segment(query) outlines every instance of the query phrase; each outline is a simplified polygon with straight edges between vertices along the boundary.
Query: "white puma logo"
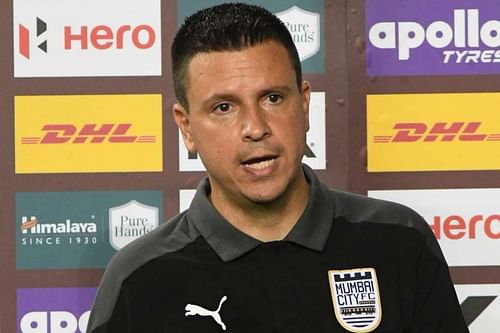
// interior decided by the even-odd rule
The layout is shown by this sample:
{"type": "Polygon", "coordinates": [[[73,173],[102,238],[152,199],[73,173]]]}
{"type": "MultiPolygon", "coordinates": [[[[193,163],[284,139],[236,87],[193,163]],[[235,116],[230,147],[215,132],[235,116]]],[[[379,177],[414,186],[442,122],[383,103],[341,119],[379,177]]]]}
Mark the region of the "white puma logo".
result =
{"type": "Polygon", "coordinates": [[[185,307],[186,312],[185,314],[186,318],[188,316],[200,315],[198,316],[210,316],[221,326],[224,331],[226,330],[226,326],[225,325],[222,321],[221,317],[219,313],[223,303],[227,300],[227,296],[223,296],[220,301],[218,308],[214,311],[211,311],[204,308],[198,305],[192,304],[187,304],[185,307]]]}

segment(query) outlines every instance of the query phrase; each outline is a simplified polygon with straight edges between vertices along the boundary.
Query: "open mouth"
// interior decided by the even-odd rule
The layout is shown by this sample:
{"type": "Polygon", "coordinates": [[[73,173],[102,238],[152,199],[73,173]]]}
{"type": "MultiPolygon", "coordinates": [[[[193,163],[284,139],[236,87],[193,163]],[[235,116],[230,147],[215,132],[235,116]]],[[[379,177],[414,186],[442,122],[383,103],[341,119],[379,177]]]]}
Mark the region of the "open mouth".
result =
{"type": "Polygon", "coordinates": [[[264,169],[272,165],[276,158],[272,157],[266,157],[264,158],[253,159],[245,162],[244,161],[243,165],[250,168],[259,170],[264,169]]]}

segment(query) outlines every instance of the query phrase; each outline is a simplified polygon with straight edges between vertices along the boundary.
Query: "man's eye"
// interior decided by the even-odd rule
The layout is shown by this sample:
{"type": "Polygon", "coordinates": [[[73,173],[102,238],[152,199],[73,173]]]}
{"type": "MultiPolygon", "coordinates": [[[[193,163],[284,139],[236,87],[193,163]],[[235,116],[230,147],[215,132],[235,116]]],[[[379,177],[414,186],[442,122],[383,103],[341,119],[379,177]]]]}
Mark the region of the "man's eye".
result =
{"type": "Polygon", "coordinates": [[[227,103],[221,103],[223,104],[219,104],[215,109],[222,112],[226,112],[230,110],[230,105],[227,103]]]}
{"type": "Polygon", "coordinates": [[[276,103],[280,101],[281,101],[282,97],[280,95],[276,94],[270,94],[268,98],[271,103],[276,103]]]}

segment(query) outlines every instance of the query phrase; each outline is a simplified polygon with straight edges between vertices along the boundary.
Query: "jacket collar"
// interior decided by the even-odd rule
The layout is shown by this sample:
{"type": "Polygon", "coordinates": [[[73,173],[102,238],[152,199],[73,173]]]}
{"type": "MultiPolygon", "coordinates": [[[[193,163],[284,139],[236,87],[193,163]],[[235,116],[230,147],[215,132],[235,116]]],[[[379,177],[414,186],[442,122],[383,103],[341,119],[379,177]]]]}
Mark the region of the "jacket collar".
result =
{"type": "MultiPolygon", "coordinates": [[[[200,182],[193,200],[187,213],[189,221],[196,227],[208,243],[223,261],[231,261],[254,249],[264,243],[240,231],[221,216],[211,203],[208,197],[210,192],[210,185],[207,177],[200,182]]],[[[334,215],[334,206],[332,196],[328,188],[321,183],[310,167],[303,165],[305,176],[310,185],[310,192],[307,206],[296,224],[289,233],[282,241],[291,242],[316,251],[322,251],[327,241],[334,215]]]]}

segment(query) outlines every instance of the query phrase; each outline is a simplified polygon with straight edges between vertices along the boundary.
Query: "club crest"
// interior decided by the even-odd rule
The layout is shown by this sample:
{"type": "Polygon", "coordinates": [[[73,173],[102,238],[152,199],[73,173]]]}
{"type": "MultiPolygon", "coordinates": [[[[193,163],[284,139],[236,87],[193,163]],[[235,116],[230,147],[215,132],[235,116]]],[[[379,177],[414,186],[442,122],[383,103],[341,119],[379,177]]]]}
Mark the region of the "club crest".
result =
{"type": "Polygon", "coordinates": [[[351,332],[371,332],[377,328],[382,318],[382,310],[376,272],[374,268],[357,268],[348,270],[330,270],[328,273],[335,315],[339,323],[347,330],[351,332]]]}

